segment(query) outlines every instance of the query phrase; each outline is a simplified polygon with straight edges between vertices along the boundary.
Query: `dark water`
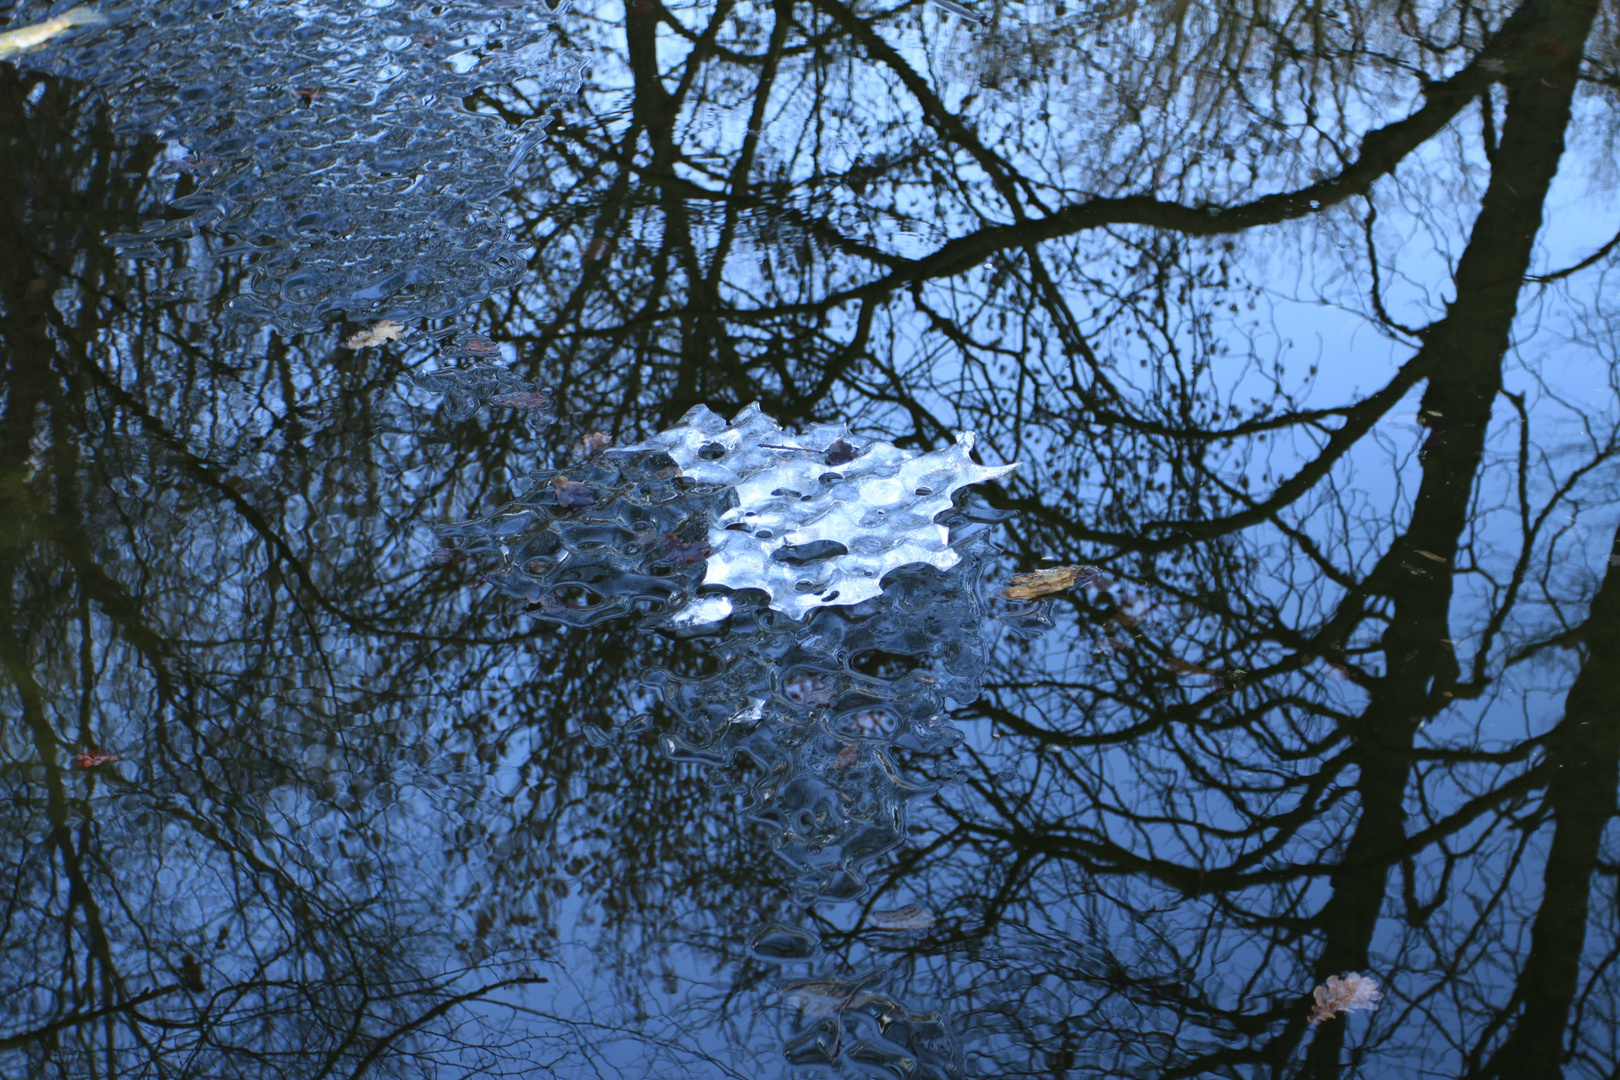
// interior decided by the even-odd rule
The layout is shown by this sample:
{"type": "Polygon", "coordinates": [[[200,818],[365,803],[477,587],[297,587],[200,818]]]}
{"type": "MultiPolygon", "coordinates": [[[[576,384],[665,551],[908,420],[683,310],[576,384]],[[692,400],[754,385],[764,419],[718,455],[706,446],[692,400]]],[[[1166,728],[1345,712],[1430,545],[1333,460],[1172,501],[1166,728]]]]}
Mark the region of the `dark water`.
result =
{"type": "MultiPolygon", "coordinates": [[[[734,3],[688,5],[177,0],[102,5],[104,20],[0,66],[0,572],[10,601],[0,631],[0,1074],[7,1078],[641,1077],[1612,1077],[1620,1075],[1620,613],[1615,268],[1620,6],[1555,0],[1476,4],[734,3]],[[1001,596],[1011,575],[1053,565],[1098,568],[1039,600],[1001,596]],[[1312,1023],[1365,978],[1382,996],[1312,1023]]],[[[11,7],[9,30],[70,5],[11,7]]]]}

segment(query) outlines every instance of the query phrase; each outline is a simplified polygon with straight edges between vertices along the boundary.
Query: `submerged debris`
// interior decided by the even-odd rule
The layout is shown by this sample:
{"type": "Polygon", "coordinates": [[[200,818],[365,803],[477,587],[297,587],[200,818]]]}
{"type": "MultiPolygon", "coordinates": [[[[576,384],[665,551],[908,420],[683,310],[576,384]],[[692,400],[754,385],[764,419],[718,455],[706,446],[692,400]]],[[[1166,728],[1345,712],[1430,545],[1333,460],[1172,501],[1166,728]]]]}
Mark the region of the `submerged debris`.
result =
{"type": "Polygon", "coordinates": [[[442,406],[448,418],[457,421],[468,420],[485,404],[523,410],[525,423],[534,430],[544,429],[556,418],[552,395],[534,383],[499,365],[480,365],[472,368],[428,371],[412,377],[412,381],[422,389],[442,396],[442,406]]]}
{"type": "Polygon", "coordinates": [[[81,753],[75,756],[74,763],[78,768],[88,769],[97,767],[106,764],[124,760],[121,755],[113,754],[104,754],[91,751],[92,752],[81,753]]]}
{"type": "Polygon", "coordinates": [[[866,920],[868,924],[878,929],[896,931],[915,929],[925,929],[934,925],[936,917],[932,911],[918,905],[908,905],[891,911],[873,912],[868,915],[866,920]]]}
{"type": "Polygon", "coordinates": [[[543,408],[551,404],[551,398],[548,393],[541,391],[521,391],[515,393],[499,395],[489,398],[490,403],[512,408],[525,409],[543,408]]]}
{"type": "Polygon", "coordinates": [[[1329,976],[1324,985],[1316,987],[1314,991],[1314,1002],[1309,1023],[1313,1026],[1335,1018],[1338,1014],[1356,1011],[1376,1011],[1382,995],[1375,980],[1351,971],[1343,976],[1329,976]]]}

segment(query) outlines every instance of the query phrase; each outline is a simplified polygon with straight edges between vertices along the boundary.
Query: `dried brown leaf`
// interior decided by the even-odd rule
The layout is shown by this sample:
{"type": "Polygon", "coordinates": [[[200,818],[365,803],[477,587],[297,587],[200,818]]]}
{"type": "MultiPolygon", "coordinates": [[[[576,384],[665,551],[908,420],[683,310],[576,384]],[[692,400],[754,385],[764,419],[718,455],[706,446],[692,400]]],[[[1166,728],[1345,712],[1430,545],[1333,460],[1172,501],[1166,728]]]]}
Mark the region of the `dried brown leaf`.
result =
{"type": "Polygon", "coordinates": [[[558,475],[553,478],[552,483],[559,506],[568,509],[582,508],[593,505],[596,500],[596,491],[588,485],[558,475]]]}
{"type": "Polygon", "coordinates": [[[1317,986],[1313,992],[1314,1002],[1310,1018],[1311,1026],[1334,1019],[1338,1014],[1355,1011],[1375,1012],[1382,997],[1375,979],[1350,971],[1343,976],[1330,976],[1323,985],[1317,986]]]}
{"type": "Polygon", "coordinates": [[[575,445],[573,449],[576,456],[582,459],[588,459],[613,446],[613,435],[598,431],[585,434],[575,445]]]}
{"type": "Polygon", "coordinates": [[[1015,600],[1031,600],[1067,590],[1077,585],[1088,584],[1102,576],[1100,568],[1089,566],[1061,566],[1015,575],[1001,592],[1002,597],[1015,600]]]}

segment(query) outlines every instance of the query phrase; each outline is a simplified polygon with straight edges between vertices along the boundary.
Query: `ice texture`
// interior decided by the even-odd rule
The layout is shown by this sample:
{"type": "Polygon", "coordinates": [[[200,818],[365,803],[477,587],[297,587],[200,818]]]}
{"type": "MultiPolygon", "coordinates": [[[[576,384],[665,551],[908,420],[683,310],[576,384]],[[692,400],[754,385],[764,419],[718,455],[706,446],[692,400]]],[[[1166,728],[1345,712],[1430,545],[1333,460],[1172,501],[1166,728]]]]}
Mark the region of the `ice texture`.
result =
{"type": "MultiPolygon", "coordinates": [[[[554,46],[553,12],[543,4],[371,3],[354,0],[248,3],[225,0],[111,0],[97,6],[109,23],[20,58],[19,63],[89,82],[107,99],[116,127],[127,134],[159,134],[170,146],[152,177],[169,207],[134,233],[109,238],[132,256],[154,258],[184,240],[191,265],[175,282],[212,280],[200,261],[241,260],[249,277],[230,309],[244,318],[293,330],[316,330],[343,316],[356,322],[449,318],[521,277],[528,250],[513,242],[493,201],[511,184],[511,170],[539,141],[537,121],[513,128],[500,118],[469,112],[462,100],[481,87],[522,84],[530,100],[554,100],[578,89],[583,61],[554,46]]],[[[12,9],[13,26],[44,19],[53,5],[35,0],[12,9]]]]}
{"type": "Polygon", "coordinates": [[[953,446],[921,454],[903,450],[888,442],[859,438],[842,424],[816,424],[801,433],[787,432],[753,403],[728,422],[704,406],[694,407],[677,426],[627,449],[664,452],[692,480],[730,487],[736,503],[719,514],[709,530],[709,554],[704,584],[766,591],[772,607],[798,618],[829,604],[853,605],[880,594],[883,576],[904,565],[923,564],[945,571],[958,562],[947,528],[934,519],[952,506],[957,490],[1008,474],[1017,465],[981,466],[969,457],[974,433],[959,433],[953,446]],[[854,454],[835,453],[828,451],[839,443],[854,454]]]}

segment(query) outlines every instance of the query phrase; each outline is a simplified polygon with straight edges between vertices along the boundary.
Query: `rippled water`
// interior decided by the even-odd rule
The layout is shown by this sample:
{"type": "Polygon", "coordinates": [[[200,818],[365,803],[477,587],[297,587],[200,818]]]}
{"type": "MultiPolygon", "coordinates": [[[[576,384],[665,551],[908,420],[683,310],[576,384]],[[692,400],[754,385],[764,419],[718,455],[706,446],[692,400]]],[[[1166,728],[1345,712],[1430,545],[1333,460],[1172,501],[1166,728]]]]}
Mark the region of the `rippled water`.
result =
{"type": "MultiPolygon", "coordinates": [[[[0,363],[0,572],[10,592],[0,652],[0,1075],[7,1077],[1341,1077],[1598,1078],[1619,1072],[1620,545],[1613,179],[1620,12],[1614,1],[1304,7],[1046,2],[603,4],[108,0],[44,43],[0,43],[0,363]],[[1007,595],[1014,574],[1086,566],[1045,596],[1007,595]]],[[[28,1],[2,9],[10,32],[73,8],[28,1]]]]}

